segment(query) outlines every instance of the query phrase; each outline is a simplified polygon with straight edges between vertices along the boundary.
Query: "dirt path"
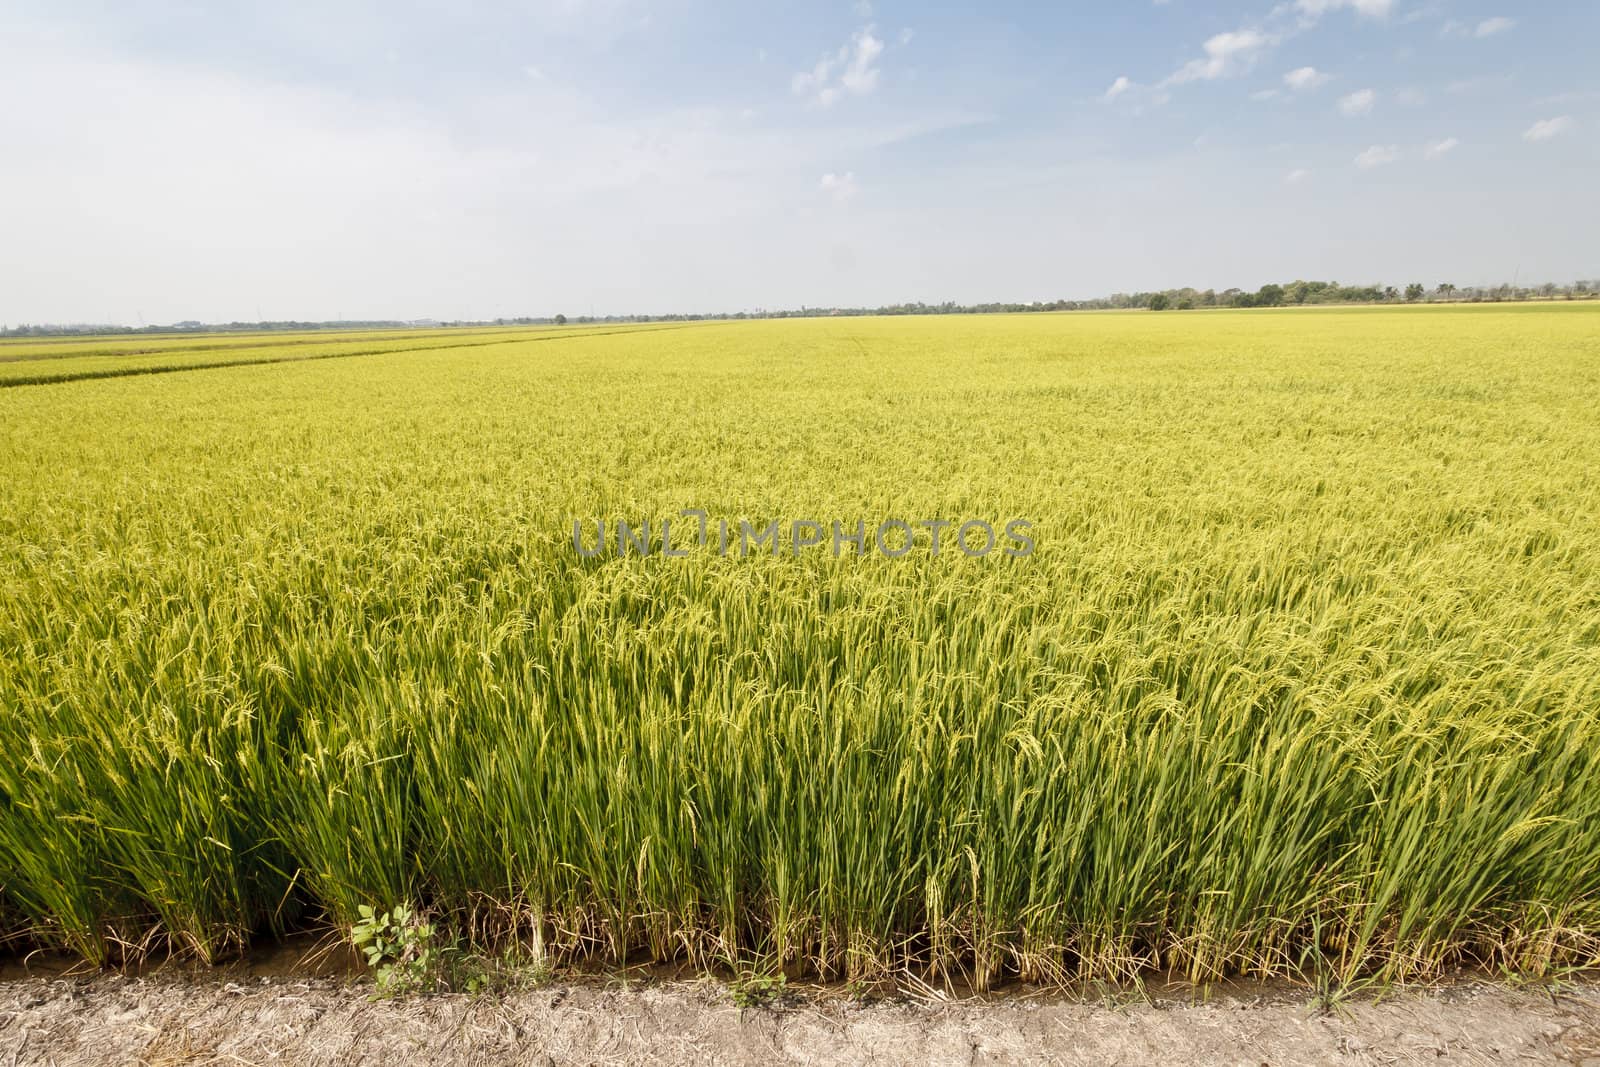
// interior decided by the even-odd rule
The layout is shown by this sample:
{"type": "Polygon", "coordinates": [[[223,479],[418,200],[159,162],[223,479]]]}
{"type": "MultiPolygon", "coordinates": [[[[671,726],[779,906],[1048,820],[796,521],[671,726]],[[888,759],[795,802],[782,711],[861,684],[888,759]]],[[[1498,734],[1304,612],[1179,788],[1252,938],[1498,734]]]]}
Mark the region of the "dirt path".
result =
{"type": "Polygon", "coordinates": [[[1600,1067],[1600,986],[1586,984],[1555,995],[1475,984],[1348,1004],[1331,1015],[1319,1015],[1303,997],[1231,998],[1200,1004],[1166,1000],[1122,1006],[1018,998],[995,1003],[912,1002],[863,1006],[833,998],[805,999],[779,1009],[740,1010],[713,984],[665,983],[646,986],[554,985],[504,998],[437,997],[373,1003],[359,990],[329,979],[210,980],[100,977],[92,979],[31,978],[0,983],[0,1067],[30,1064],[290,1064],[296,1066],[361,1064],[749,1064],[1237,1064],[1241,1065],[1561,1063],[1600,1067]]]}

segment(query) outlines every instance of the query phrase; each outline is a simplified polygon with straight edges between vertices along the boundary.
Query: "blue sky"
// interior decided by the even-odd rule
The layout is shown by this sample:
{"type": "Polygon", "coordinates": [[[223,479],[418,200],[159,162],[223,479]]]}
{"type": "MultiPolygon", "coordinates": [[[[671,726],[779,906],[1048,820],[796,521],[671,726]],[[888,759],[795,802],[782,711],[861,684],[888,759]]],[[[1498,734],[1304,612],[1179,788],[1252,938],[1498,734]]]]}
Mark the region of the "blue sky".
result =
{"type": "Polygon", "coordinates": [[[460,317],[709,310],[923,300],[1035,300],[1191,284],[1223,288],[1294,278],[1465,284],[1600,277],[1600,4],[1460,0],[1289,0],[1279,3],[898,3],[882,0],[796,5],[668,0],[571,0],[272,3],[7,0],[0,24],[0,322],[363,317],[460,317]]]}

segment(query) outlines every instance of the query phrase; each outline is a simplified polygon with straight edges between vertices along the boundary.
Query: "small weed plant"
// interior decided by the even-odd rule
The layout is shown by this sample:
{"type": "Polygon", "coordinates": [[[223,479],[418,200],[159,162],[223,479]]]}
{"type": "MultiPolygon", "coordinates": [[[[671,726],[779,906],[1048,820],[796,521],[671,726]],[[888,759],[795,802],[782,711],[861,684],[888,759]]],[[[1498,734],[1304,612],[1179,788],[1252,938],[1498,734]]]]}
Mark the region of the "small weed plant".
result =
{"type": "Polygon", "coordinates": [[[411,907],[401,904],[379,914],[373,906],[362,905],[357,909],[361,919],[352,927],[352,942],[361,949],[374,976],[379,994],[385,996],[434,991],[439,987],[443,960],[454,953],[436,942],[436,927],[411,907]]]}
{"type": "Polygon", "coordinates": [[[781,973],[773,975],[751,975],[741,978],[730,985],[730,994],[735,1005],[742,1009],[772,1007],[778,1006],[784,996],[786,985],[786,977],[781,973]]]}

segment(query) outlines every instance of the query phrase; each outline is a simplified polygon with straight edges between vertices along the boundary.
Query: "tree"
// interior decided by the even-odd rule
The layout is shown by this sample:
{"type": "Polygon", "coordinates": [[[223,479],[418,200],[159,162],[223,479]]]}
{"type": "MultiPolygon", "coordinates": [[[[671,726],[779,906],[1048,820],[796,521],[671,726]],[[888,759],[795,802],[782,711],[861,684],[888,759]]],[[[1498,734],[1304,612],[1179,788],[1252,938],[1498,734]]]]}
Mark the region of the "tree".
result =
{"type": "Polygon", "coordinates": [[[1256,306],[1271,307],[1281,306],[1284,301],[1284,288],[1277,284],[1268,284],[1261,287],[1256,296],[1256,306]]]}
{"type": "Polygon", "coordinates": [[[1406,287],[1405,294],[1405,298],[1407,302],[1414,303],[1421,300],[1425,294],[1425,289],[1420,283],[1412,283],[1406,287]]]}
{"type": "Polygon", "coordinates": [[[1183,298],[1177,305],[1177,310],[1184,311],[1194,310],[1194,300],[1190,298],[1183,298]]]}
{"type": "Polygon", "coordinates": [[[1149,307],[1151,311],[1159,312],[1168,310],[1170,306],[1170,300],[1166,294],[1162,293],[1156,293],[1151,296],[1149,302],[1149,307]]]}
{"type": "Polygon", "coordinates": [[[564,314],[557,314],[554,319],[555,325],[566,325],[568,320],[564,314]]]}
{"type": "Polygon", "coordinates": [[[1456,292],[1457,287],[1450,283],[1441,283],[1437,288],[1437,292],[1443,296],[1447,301],[1456,292]]]}
{"type": "Polygon", "coordinates": [[[1382,299],[1386,301],[1392,301],[1398,299],[1399,295],[1398,291],[1392,286],[1388,286],[1383,289],[1382,294],[1382,299]]]}

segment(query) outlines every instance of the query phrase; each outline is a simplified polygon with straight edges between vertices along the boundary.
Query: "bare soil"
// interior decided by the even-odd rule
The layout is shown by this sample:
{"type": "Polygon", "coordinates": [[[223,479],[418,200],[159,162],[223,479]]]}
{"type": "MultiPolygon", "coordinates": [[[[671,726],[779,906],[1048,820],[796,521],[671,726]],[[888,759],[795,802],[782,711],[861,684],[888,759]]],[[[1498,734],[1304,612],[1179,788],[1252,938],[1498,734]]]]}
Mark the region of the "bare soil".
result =
{"type": "Polygon", "coordinates": [[[1172,1064],[1303,1065],[1556,1063],[1600,1067],[1600,983],[1518,990],[1479,981],[1356,999],[1324,1012],[1306,993],[1279,988],[1231,989],[1202,1000],[1196,992],[1156,991],[1135,1000],[1078,1000],[1020,994],[981,1000],[947,1000],[936,994],[864,1005],[823,989],[786,997],[778,1007],[740,1009],[719,983],[678,981],[555,983],[501,997],[450,995],[373,1001],[368,986],[343,978],[261,974],[16,976],[0,982],[0,1067],[34,1064],[231,1064],[354,1065],[749,1064],[1172,1064]]]}

